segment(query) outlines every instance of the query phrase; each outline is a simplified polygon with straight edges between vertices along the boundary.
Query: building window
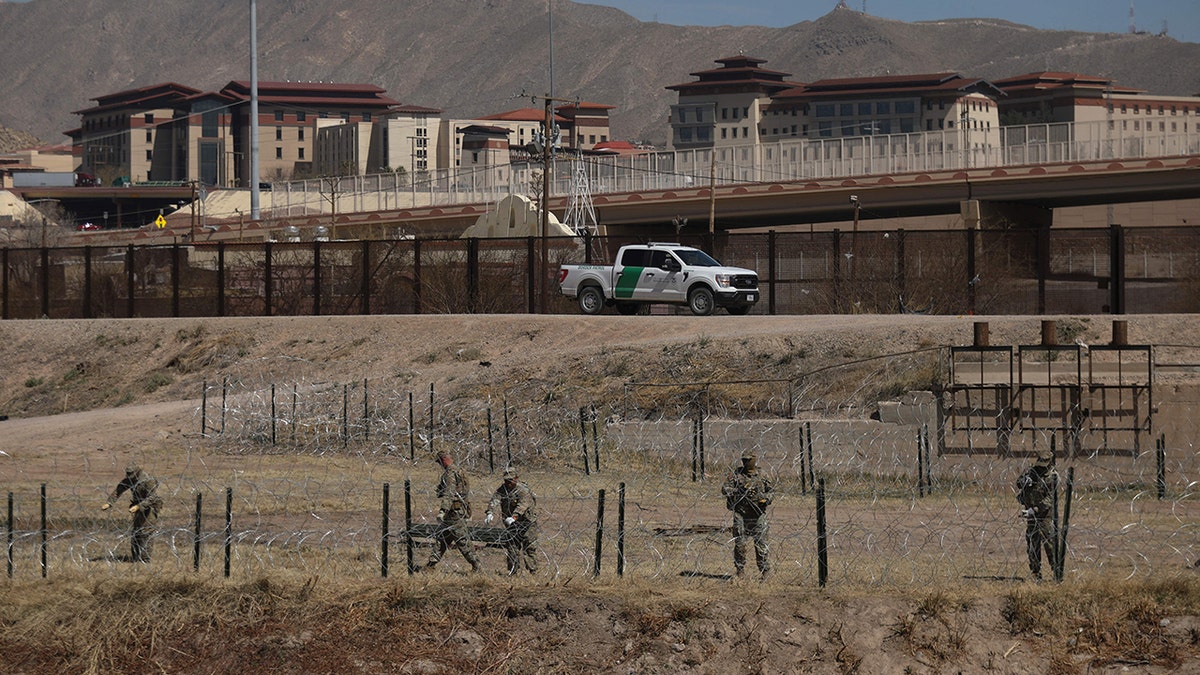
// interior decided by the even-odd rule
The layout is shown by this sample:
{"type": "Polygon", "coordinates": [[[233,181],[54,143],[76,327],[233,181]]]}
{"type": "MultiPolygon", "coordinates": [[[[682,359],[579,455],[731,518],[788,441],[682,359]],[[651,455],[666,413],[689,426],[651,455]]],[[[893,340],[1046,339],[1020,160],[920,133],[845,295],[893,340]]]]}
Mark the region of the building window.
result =
{"type": "Polygon", "coordinates": [[[283,151],[282,147],[276,147],[275,150],[275,158],[278,159],[282,159],[283,157],[283,151]]]}
{"type": "Polygon", "coordinates": [[[284,119],[284,112],[281,110],[274,110],[274,120],[281,123],[284,119]]]}
{"type": "Polygon", "coordinates": [[[305,159],[305,150],[303,147],[299,147],[301,148],[298,148],[298,159],[303,160],[305,159]]]}
{"type": "Polygon", "coordinates": [[[681,143],[688,143],[692,142],[692,127],[680,127],[679,130],[679,138],[681,143]]]}
{"type": "Polygon", "coordinates": [[[843,117],[849,117],[853,116],[854,112],[854,105],[850,103],[844,103],[839,105],[839,115],[843,117]]]}
{"type": "Polygon", "coordinates": [[[727,120],[728,118],[728,108],[722,108],[721,113],[721,119],[723,120],[727,120]]]}
{"type": "Polygon", "coordinates": [[[296,121],[299,122],[304,122],[306,119],[306,113],[301,111],[296,113],[296,121]]]}
{"type": "Polygon", "coordinates": [[[881,101],[876,103],[876,114],[881,115],[885,115],[890,114],[891,107],[890,102],[885,101],[881,101]]]}
{"type": "Polygon", "coordinates": [[[938,128],[940,129],[944,129],[945,127],[945,120],[943,119],[939,119],[938,122],[938,128]]]}
{"type": "Polygon", "coordinates": [[[697,107],[695,110],[696,122],[703,122],[703,108],[697,107]]]}
{"type": "Polygon", "coordinates": [[[145,140],[148,144],[153,142],[153,132],[149,130],[148,129],[145,133],[145,140]]]}
{"type": "Polygon", "coordinates": [[[860,102],[857,107],[859,116],[868,116],[871,114],[871,110],[872,106],[869,102],[860,102]]]}
{"type": "Polygon", "coordinates": [[[362,121],[365,122],[370,122],[372,121],[372,117],[371,113],[367,112],[363,112],[365,113],[362,113],[362,121]]]}
{"type": "Polygon", "coordinates": [[[279,141],[283,141],[283,131],[282,127],[278,126],[275,129],[275,140],[279,141]]]}
{"type": "Polygon", "coordinates": [[[584,136],[583,134],[579,134],[577,138],[577,145],[582,146],[584,143],[584,136]]]}
{"type": "Polygon", "coordinates": [[[738,137],[738,130],[736,127],[732,127],[731,130],[731,137],[735,139],[738,137]]]}
{"type": "Polygon", "coordinates": [[[742,112],[743,119],[744,118],[748,117],[748,107],[743,107],[742,112]]]}
{"type": "Polygon", "coordinates": [[[833,104],[817,104],[815,107],[815,116],[819,118],[822,117],[830,117],[834,116],[835,108],[833,104]]]}
{"type": "Polygon", "coordinates": [[[299,128],[298,131],[298,141],[304,141],[305,139],[305,129],[303,128],[299,128]]]}
{"type": "Polygon", "coordinates": [[[832,137],[832,121],[820,121],[818,124],[818,130],[819,136],[824,137],[832,137]]]}
{"type": "Polygon", "coordinates": [[[895,112],[900,115],[907,114],[915,114],[916,110],[915,103],[910,100],[908,101],[898,101],[895,105],[895,112]]]}
{"type": "Polygon", "coordinates": [[[150,125],[154,124],[154,115],[151,113],[146,113],[144,116],[144,120],[145,124],[150,125]]]}
{"type": "Polygon", "coordinates": [[[590,144],[594,145],[596,141],[596,138],[594,134],[593,135],[589,135],[589,141],[588,139],[589,144],[590,144]]]}
{"type": "Polygon", "coordinates": [[[145,154],[145,158],[147,162],[152,162],[152,150],[146,150],[145,154]]]}
{"type": "Polygon", "coordinates": [[[602,143],[607,142],[607,136],[605,135],[601,135],[600,138],[600,142],[602,143]]]}
{"type": "Polygon", "coordinates": [[[721,139],[726,139],[727,137],[727,128],[725,127],[721,127],[721,139]]]}

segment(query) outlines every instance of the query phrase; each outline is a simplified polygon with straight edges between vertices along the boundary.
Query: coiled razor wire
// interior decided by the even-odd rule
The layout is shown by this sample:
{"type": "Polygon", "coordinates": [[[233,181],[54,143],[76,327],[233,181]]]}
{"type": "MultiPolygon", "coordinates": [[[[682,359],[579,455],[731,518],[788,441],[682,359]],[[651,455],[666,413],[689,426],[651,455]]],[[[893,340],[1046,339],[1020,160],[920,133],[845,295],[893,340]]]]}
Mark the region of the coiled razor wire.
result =
{"type": "MultiPolygon", "coordinates": [[[[773,582],[812,586],[819,583],[814,477],[824,480],[830,585],[920,585],[949,580],[1019,580],[1028,577],[1024,528],[1013,485],[1030,458],[986,452],[921,456],[922,444],[939,435],[937,415],[927,404],[915,403],[904,423],[871,419],[872,402],[897,393],[883,384],[907,373],[937,371],[912,353],[864,367],[854,379],[809,377],[802,381],[631,388],[619,400],[572,402],[515,389],[502,396],[438,397],[438,392],[384,378],[278,383],[248,378],[209,383],[183,450],[140,458],[143,468],[160,480],[164,502],[149,566],[129,565],[128,515],[119,503],[103,514],[97,508],[121,476],[122,456],[88,463],[74,483],[47,479],[45,546],[38,500],[41,477],[18,467],[10,482],[15,504],[9,551],[14,574],[174,569],[220,575],[228,549],[232,576],[279,571],[354,577],[379,576],[386,548],[395,573],[406,572],[406,514],[416,526],[436,526],[437,451],[447,450],[472,479],[472,527],[482,527],[483,511],[510,462],[538,497],[540,574],[560,578],[616,574],[620,550],[622,574],[639,578],[726,579],[733,572],[731,518],[721,494],[722,481],[748,449],[777,487],[769,515],[773,582]],[[383,541],[383,484],[391,486],[387,543],[383,541]],[[599,539],[598,496],[608,494],[599,539]],[[201,527],[195,528],[197,494],[203,497],[201,527]],[[226,524],[225,493],[233,496],[226,524]]],[[[1154,428],[1166,440],[1161,485],[1155,452],[1083,453],[1058,460],[1062,482],[1071,468],[1075,479],[1064,574],[1071,577],[1138,578],[1193,574],[1200,555],[1200,511],[1195,498],[1200,460],[1195,445],[1196,402],[1181,401],[1171,424],[1154,428]]],[[[504,551],[477,543],[487,571],[505,572],[504,551]]],[[[438,568],[448,574],[466,573],[466,560],[450,549],[438,568]]],[[[429,538],[414,537],[416,566],[429,556],[429,538]]]]}

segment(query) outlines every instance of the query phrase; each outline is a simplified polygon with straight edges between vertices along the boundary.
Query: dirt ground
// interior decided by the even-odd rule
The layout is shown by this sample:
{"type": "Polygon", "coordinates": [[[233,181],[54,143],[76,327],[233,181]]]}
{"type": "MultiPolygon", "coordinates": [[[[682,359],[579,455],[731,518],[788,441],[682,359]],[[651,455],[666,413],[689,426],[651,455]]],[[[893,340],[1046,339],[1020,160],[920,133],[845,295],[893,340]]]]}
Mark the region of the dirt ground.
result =
{"type": "MultiPolygon", "coordinates": [[[[286,580],[231,589],[212,578],[198,588],[160,590],[141,572],[130,577],[151,599],[225,588],[253,598],[257,618],[166,632],[137,651],[114,651],[88,667],[81,653],[35,654],[19,637],[25,625],[16,616],[64,614],[31,598],[37,582],[9,582],[0,593],[4,622],[16,637],[0,641],[0,653],[22,665],[13,672],[338,672],[887,673],[1200,672],[1200,626],[1195,613],[1164,602],[1136,616],[1116,638],[1086,640],[1071,628],[1022,619],[1024,604],[1051,605],[1055,591],[1045,586],[996,591],[967,586],[863,591],[697,579],[628,584],[571,578],[516,581],[467,578],[454,573],[400,578],[352,588],[286,580]],[[1154,626],[1154,639],[1137,637],[1154,626]]],[[[1043,319],[1057,320],[1061,335],[1099,346],[1112,336],[1109,317],[749,316],[429,316],[0,321],[0,469],[3,482],[29,484],[99,461],[114,464],[193,444],[200,391],[205,382],[353,381],[371,377],[422,388],[435,382],[439,396],[541,401],[551,394],[568,406],[619,395],[625,382],[796,377],[835,362],[938,345],[969,345],[976,322],[988,322],[991,345],[1039,343],[1043,319]]],[[[1200,345],[1200,316],[1125,316],[1131,343],[1200,345]]],[[[1114,589],[1079,586],[1061,592],[1084,606],[1114,589]]],[[[99,580],[85,594],[94,603],[107,591],[99,580]]],[[[1086,616],[1076,625],[1095,626],[1086,616]]]]}

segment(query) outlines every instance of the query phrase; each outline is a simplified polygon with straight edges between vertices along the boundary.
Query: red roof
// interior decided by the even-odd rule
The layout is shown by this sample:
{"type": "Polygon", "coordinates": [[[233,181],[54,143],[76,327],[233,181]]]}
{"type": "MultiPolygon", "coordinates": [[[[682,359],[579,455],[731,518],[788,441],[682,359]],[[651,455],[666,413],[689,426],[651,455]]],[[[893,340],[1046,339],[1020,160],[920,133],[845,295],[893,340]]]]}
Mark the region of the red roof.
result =
{"type": "Polygon", "coordinates": [[[1100,90],[1127,94],[1144,93],[1144,90],[1127,87],[1114,86],[1111,79],[1100,76],[1092,76],[1066,72],[1041,71],[995,80],[994,84],[1009,93],[1019,92],[1028,93],[1066,88],[1076,88],[1100,90]]]}
{"type": "Polygon", "coordinates": [[[555,110],[560,111],[585,110],[608,110],[615,109],[616,106],[582,101],[581,102],[569,104],[557,107],[555,110]]]}
{"type": "Polygon", "coordinates": [[[822,99],[909,94],[957,93],[963,91],[988,89],[997,94],[1004,94],[996,86],[985,80],[977,78],[965,78],[957,73],[948,72],[942,73],[887,76],[862,78],[849,78],[820,80],[800,87],[779,92],[772,97],[776,100],[793,99],[822,99]]]}
{"type": "MultiPolygon", "coordinates": [[[[523,108],[505,112],[479,117],[475,119],[484,120],[508,121],[517,122],[540,122],[545,120],[545,111],[534,108],[523,108]]],[[[559,115],[553,115],[554,121],[565,122],[569,120],[559,115]]]]}
{"type": "Polygon", "coordinates": [[[92,98],[97,103],[95,107],[74,111],[73,114],[97,113],[105,110],[132,107],[144,109],[155,103],[171,105],[187,97],[200,93],[199,90],[172,82],[156,84],[92,98]]]}
{"type": "MultiPolygon", "coordinates": [[[[359,107],[384,108],[400,105],[400,102],[383,95],[385,90],[375,85],[354,83],[302,82],[260,82],[258,84],[258,98],[260,102],[302,105],[335,105],[359,107]]],[[[248,81],[231,81],[221,90],[221,94],[240,100],[250,100],[250,85],[248,81]]]]}

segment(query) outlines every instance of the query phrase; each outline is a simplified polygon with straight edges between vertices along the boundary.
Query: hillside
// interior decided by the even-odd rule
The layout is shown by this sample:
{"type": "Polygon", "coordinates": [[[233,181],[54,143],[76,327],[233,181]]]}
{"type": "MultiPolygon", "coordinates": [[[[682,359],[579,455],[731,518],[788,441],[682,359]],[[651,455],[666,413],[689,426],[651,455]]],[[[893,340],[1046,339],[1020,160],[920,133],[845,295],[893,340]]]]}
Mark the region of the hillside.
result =
{"type": "MultiPolygon", "coordinates": [[[[794,80],[956,70],[968,75],[995,79],[1031,71],[1059,70],[1111,76],[1119,83],[1161,94],[1190,95],[1200,91],[1200,45],[1157,36],[1048,31],[996,20],[970,18],[908,24],[843,9],[788,27],[684,27],[638,21],[616,9],[563,1],[554,5],[554,95],[615,104],[614,137],[665,143],[667,114],[674,95],[665,86],[691,80],[689,73],[712,67],[714,59],[742,52],[769,60],[766,67],[791,73],[794,80]]],[[[256,4],[260,80],[370,82],[404,103],[443,109],[448,117],[478,116],[530,105],[527,95],[548,92],[548,23],[543,0],[493,0],[460,4],[428,0],[399,3],[363,0],[300,1],[263,0],[256,4]]],[[[155,4],[144,0],[35,0],[27,3],[0,3],[0,59],[7,73],[0,83],[0,125],[55,142],[79,121],[71,112],[88,107],[92,97],[169,80],[208,90],[250,75],[246,2],[155,4]],[[29,39],[53,34],[54,40],[29,39]]]]}

